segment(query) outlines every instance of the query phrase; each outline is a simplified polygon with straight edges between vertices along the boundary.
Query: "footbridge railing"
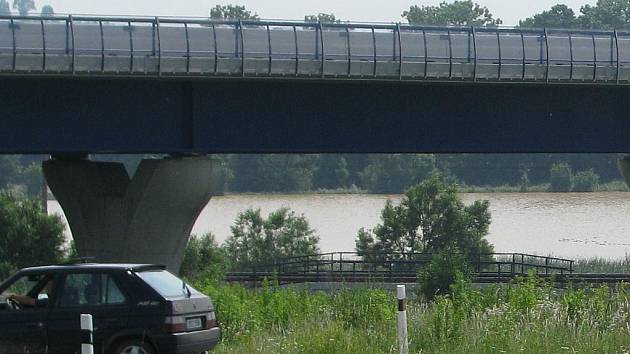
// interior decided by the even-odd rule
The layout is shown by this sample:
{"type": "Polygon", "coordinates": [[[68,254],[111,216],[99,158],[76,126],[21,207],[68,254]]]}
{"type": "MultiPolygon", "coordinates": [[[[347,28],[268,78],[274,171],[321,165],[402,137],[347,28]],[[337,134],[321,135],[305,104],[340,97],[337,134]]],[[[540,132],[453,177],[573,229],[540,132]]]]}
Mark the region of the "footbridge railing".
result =
{"type": "MultiPolygon", "coordinates": [[[[295,257],[283,258],[269,264],[263,264],[228,273],[227,281],[260,281],[264,278],[277,278],[280,283],[341,281],[348,282],[367,282],[371,281],[398,282],[402,281],[415,282],[417,272],[431,262],[432,254],[428,253],[373,253],[361,254],[354,252],[335,252],[295,257]]],[[[513,278],[518,275],[525,275],[532,271],[545,276],[555,275],[562,276],[573,273],[573,260],[518,253],[489,253],[474,256],[471,260],[471,269],[475,277],[481,281],[496,279],[504,280],[513,278]]]]}
{"type": "Polygon", "coordinates": [[[541,28],[537,29],[493,27],[451,27],[419,26],[397,23],[335,23],[288,21],[220,21],[200,18],[87,16],[0,16],[0,74],[39,75],[90,75],[156,77],[226,77],[444,81],[499,82],[630,84],[630,32],[541,28]]]}

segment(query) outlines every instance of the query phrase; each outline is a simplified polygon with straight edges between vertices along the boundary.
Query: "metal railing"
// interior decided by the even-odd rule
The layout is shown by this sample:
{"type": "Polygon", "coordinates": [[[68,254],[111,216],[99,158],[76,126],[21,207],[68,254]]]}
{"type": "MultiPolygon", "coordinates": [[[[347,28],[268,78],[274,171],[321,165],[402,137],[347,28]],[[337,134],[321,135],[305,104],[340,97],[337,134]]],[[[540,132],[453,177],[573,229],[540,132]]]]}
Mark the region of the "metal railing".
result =
{"type": "Polygon", "coordinates": [[[440,27],[399,24],[362,24],[278,21],[227,21],[157,17],[105,17],[68,15],[44,17],[30,16],[0,16],[0,73],[7,74],[103,75],[229,77],[287,78],[401,80],[437,80],[543,82],[568,82],[630,84],[630,32],[486,27],[440,27]]]}
{"type": "MultiPolygon", "coordinates": [[[[261,279],[265,277],[276,277],[304,281],[363,281],[383,279],[415,279],[417,271],[428,265],[432,257],[431,253],[375,253],[336,252],[283,258],[269,264],[263,264],[234,271],[228,274],[228,278],[241,279],[261,279]]],[[[493,277],[500,277],[511,278],[518,275],[527,275],[531,270],[541,275],[568,275],[573,273],[573,260],[518,253],[489,253],[477,255],[471,258],[471,269],[476,278],[493,277]]]]}

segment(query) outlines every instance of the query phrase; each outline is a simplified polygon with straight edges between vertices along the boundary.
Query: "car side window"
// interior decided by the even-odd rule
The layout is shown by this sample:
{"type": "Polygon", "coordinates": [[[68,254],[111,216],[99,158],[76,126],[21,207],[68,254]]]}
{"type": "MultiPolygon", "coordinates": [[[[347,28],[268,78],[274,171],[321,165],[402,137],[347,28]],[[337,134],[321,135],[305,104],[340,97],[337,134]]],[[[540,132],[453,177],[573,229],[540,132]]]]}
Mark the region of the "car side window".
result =
{"type": "Polygon", "coordinates": [[[98,306],[124,304],[127,300],[115,281],[110,275],[101,273],[76,273],[67,275],[60,297],[60,307],[65,308],[69,307],[98,306]]]}

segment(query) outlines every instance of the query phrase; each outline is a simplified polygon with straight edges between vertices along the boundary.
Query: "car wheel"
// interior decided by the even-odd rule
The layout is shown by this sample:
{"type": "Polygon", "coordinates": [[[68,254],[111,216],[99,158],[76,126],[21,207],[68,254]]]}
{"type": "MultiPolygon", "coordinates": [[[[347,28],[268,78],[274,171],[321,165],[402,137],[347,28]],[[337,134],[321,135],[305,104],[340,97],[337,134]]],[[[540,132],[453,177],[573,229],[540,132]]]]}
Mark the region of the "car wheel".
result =
{"type": "Polygon", "coordinates": [[[155,351],[150,343],[137,339],[129,340],[122,343],[116,348],[115,354],[155,354],[155,351]]]}

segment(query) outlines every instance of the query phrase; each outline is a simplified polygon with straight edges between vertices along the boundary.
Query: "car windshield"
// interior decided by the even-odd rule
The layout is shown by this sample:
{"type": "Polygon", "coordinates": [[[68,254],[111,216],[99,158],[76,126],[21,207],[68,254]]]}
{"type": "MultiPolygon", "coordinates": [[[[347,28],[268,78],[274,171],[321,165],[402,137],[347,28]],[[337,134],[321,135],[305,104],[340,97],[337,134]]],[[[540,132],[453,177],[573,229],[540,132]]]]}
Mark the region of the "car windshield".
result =
{"type": "Polygon", "coordinates": [[[152,270],[148,271],[142,271],[137,273],[140,277],[161,295],[165,297],[175,297],[184,295],[184,296],[188,295],[188,291],[195,294],[199,293],[195,289],[184,283],[184,281],[167,271],[163,270],[152,270]]]}

